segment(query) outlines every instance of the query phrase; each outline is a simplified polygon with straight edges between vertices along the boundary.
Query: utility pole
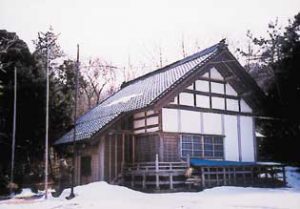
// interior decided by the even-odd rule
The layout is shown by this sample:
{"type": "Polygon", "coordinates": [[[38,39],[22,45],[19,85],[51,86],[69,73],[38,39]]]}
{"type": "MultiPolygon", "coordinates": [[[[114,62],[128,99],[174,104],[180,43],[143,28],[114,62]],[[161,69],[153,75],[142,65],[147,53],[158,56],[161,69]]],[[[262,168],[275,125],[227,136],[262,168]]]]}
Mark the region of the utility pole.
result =
{"type": "Polygon", "coordinates": [[[48,39],[47,37],[46,54],[46,119],[45,138],[45,172],[44,170],[45,176],[45,183],[44,187],[45,193],[45,199],[49,198],[48,197],[48,149],[49,149],[48,145],[49,143],[48,138],[49,120],[49,68],[48,64],[49,60],[49,46],[48,39]]]}
{"type": "Polygon", "coordinates": [[[10,195],[13,196],[12,185],[14,181],[14,168],[15,154],[15,150],[16,132],[16,116],[17,92],[17,68],[18,67],[14,66],[14,98],[13,115],[13,124],[12,141],[12,145],[11,162],[11,166],[10,183],[11,181],[10,190],[10,195]]]}
{"type": "Polygon", "coordinates": [[[159,58],[160,66],[158,67],[162,68],[163,64],[162,51],[161,45],[160,47],[159,45],[159,58]]]}
{"type": "Polygon", "coordinates": [[[76,146],[76,128],[77,122],[76,124],[77,116],[77,105],[78,95],[79,77],[79,44],[77,44],[77,59],[76,64],[75,83],[75,95],[74,114],[74,126],[73,131],[74,129],[73,136],[73,151],[72,170],[72,178],[71,187],[71,191],[70,195],[65,199],[71,199],[75,197],[74,191],[75,181],[75,171],[77,151],[76,146]]]}
{"type": "Polygon", "coordinates": [[[186,56],[185,45],[184,40],[184,36],[182,33],[182,40],[181,45],[183,58],[187,57],[186,56]]]}

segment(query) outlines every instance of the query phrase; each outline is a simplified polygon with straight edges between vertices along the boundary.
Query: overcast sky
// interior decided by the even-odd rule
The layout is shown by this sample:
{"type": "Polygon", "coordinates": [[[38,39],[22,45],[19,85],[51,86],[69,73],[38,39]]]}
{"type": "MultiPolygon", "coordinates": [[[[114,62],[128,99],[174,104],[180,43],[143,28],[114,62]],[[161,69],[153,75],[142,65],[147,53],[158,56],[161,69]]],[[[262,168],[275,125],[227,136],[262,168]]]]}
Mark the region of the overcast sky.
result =
{"type": "Polygon", "coordinates": [[[232,45],[244,41],[246,30],[250,29],[255,35],[263,35],[269,22],[277,17],[282,24],[286,24],[288,18],[292,18],[300,9],[300,0],[294,0],[204,0],[151,0],[147,1],[137,0],[30,0],[0,0],[0,28],[17,33],[21,39],[25,40],[32,50],[31,40],[36,39],[38,31],[46,31],[51,24],[55,31],[60,34],[60,43],[65,52],[71,57],[75,55],[76,43],[80,44],[82,56],[86,58],[91,56],[96,57],[101,57],[118,65],[127,65],[129,55],[132,62],[151,62],[152,57],[161,46],[164,59],[169,62],[181,56],[181,39],[185,39],[186,50],[189,54],[195,52],[198,44],[202,49],[226,37],[232,45]]]}

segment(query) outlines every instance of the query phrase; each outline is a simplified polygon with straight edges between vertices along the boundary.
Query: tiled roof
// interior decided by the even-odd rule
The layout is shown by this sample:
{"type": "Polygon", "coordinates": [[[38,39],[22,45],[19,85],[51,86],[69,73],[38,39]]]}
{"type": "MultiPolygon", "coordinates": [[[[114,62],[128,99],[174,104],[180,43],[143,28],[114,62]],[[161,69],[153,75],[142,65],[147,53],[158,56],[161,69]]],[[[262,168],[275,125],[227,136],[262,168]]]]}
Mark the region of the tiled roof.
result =
{"type": "MultiPolygon", "coordinates": [[[[218,52],[219,43],[183,59],[133,80],[129,82],[117,92],[97,106],[78,119],[76,123],[76,140],[78,141],[92,137],[96,132],[100,131],[103,127],[111,122],[115,119],[122,113],[123,113],[144,108],[150,105],[158,98],[160,97],[177,82],[191,72],[196,67],[204,63],[204,61],[210,58],[218,52]]],[[[71,130],[55,142],[55,144],[59,144],[68,143],[73,141],[73,130],[71,130]]]]}

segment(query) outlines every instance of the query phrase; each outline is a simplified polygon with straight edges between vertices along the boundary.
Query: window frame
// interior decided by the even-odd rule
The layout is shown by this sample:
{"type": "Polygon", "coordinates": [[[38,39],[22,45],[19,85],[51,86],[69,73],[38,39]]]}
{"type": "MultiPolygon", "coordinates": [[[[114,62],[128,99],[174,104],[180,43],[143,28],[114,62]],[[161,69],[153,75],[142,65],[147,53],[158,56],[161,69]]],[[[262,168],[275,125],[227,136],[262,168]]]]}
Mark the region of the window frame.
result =
{"type": "Polygon", "coordinates": [[[188,154],[189,154],[191,158],[207,159],[224,160],[225,156],[225,148],[224,144],[225,136],[221,135],[211,135],[191,134],[181,134],[180,137],[180,154],[181,158],[186,158],[188,154]],[[199,137],[200,139],[200,143],[201,149],[194,149],[194,143],[195,145],[194,137],[199,137]],[[205,144],[213,146],[211,151],[212,153],[211,157],[204,153],[208,151],[209,150],[205,149],[205,144]],[[191,141],[190,143],[184,142],[184,137],[187,136],[191,137],[191,141]],[[189,144],[191,143],[192,144],[191,149],[189,148],[184,148],[183,144],[189,144]],[[205,143],[205,138],[207,138],[211,139],[211,143],[205,143]],[[196,157],[195,152],[201,152],[201,156],[197,156],[196,157]],[[185,155],[184,156],[185,151],[187,154],[185,155]],[[219,156],[218,153],[222,153],[219,156]],[[222,147],[222,149],[218,148],[222,147]],[[222,139],[221,140],[221,141],[218,140],[222,139]]]}

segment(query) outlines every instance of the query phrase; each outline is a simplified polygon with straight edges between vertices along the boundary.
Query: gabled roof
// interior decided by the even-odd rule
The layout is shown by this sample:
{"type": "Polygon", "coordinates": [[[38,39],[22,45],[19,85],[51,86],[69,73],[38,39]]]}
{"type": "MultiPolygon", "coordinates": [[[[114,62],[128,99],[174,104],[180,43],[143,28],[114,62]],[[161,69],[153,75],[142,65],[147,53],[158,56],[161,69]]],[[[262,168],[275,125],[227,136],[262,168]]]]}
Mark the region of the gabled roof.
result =
{"type": "MultiPolygon", "coordinates": [[[[150,105],[157,98],[181,78],[196,67],[202,64],[207,60],[217,54],[222,43],[219,43],[208,48],[169,65],[135,79],[123,85],[121,89],[96,107],[92,109],[77,120],[76,124],[76,140],[78,141],[92,137],[96,133],[100,131],[105,126],[118,117],[122,113],[123,113],[144,108],[150,105]]],[[[55,142],[55,144],[60,144],[72,142],[73,138],[73,129],[67,133],[55,142]]]]}
{"type": "MultiPolygon", "coordinates": [[[[78,119],[76,123],[76,140],[78,141],[90,138],[97,133],[105,128],[109,124],[116,120],[123,113],[141,109],[155,105],[155,103],[163,97],[185,79],[186,79],[211,60],[219,55],[224,49],[228,51],[227,47],[225,45],[223,39],[221,42],[208,48],[162,68],[123,84],[121,89],[110,97],[94,108],[78,119]]],[[[69,143],[73,141],[73,129],[54,143],[57,144],[69,143]]]]}

